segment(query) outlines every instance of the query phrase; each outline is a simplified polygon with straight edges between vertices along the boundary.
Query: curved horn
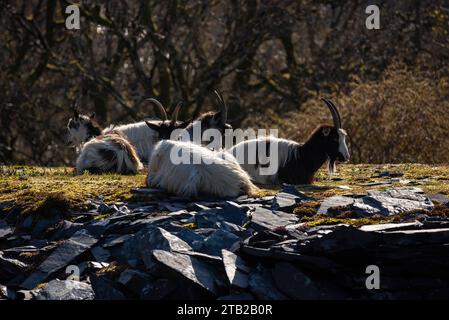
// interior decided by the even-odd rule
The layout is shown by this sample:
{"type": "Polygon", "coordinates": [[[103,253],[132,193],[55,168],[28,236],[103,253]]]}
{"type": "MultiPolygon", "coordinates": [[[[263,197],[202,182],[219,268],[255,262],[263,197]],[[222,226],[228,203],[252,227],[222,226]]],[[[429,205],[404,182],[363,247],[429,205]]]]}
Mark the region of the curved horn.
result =
{"type": "Polygon", "coordinates": [[[322,98],[322,101],[327,105],[331,112],[333,120],[334,126],[337,128],[341,128],[341,118],[338,110],[334,103],[330,100],[325,98],[322,98]]]}
{"type": "Polygon", "coordinates": [[[227,121],[227,106],[224,100],[222,95],[216,90],[214,90],[214,92],[219,103],[220,107],[220,111],[222,114],[221,118],[222,120],[222,124],[224,125],[227,121]]]}
{"type": "Polygon", "coordinates": [[[162,120],[168,120],[167,114],[165,109],[159,101],[153,98],[147,98],[149,99],[145,99],[145,101],[148,101],[152,103],[157,107],[158,107],[159,111],[160,111],[161,115],[163,118],[162,120]]]}
{"type": "Polygon", "coordinates": [[[171,121],[171,125],[175,125],[178,119],[178,117],[179,111],[182,106],[182,102],[178,102],[172,114],[171,121]]]}
{"type": "Polygon", "coordinates": [[[77,118],[79,117],[79,113],[77,103],[77,99],[76,99],[72,102],[71,106],[73,113],[74,117],[77,118]]]}

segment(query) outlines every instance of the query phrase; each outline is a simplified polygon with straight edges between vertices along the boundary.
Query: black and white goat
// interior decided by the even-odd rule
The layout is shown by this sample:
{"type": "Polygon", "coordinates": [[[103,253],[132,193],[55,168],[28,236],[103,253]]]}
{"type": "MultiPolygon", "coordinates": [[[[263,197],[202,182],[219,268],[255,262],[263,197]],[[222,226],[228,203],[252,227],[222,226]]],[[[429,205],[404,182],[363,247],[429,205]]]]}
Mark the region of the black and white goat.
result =
{"type": "Polygon", "coordinates": [[[250,177],[240,166],[232,155],[224,151],[220,152],[212,151],[207,148],[190,142],[167,140],[162,140],[155,147],[148,166],[147,186],[152,187],[161,188],[180,196],[188,198],[207,197],[219,197],[223,198],[236,197],[243,194],[254,196],[259,189],[251,182],[250,177]]]}
{"type": "Polygon", "coordinates": [[[333,118],[333,126],[325,125],[318,126],[309,137],[306,142],[301,144],[294,141],[272,137],[271,136],[244,141],[227,150],[236,157],[243,169],[245,169],[256,183],[265,184],[277,184],[281,183],[298,184],[311,184],[314,179],[314,175],[323,164],[328,160],[328,169],[331,174],[335,172],[335,161],[348,161],[350,156],[346,142],[347,133],[342,127],[341,122],[341,118],[337,108],[332,101],[322,98],[324,102],[330,110],[333,118]],[[272,156],[277,156],[277,166],[275,170],[269,173],[263,172],[271,164],[267,162],[275,158],[272,156]],[[265,154],[259,155],[259,150],[270,150],[278,153],[276,155],[265,154]],[[249,161],[250,156],[254,161],[249,161]],[[276,146],[270,149],[270,145],[276,146]]]}
{"type": "Polygon", "coordinates": [[[178,127],[182,128],[188,125],[177,121],[178,114],[181,106],[179,103],[173,112],[171,120],[168,120],[167,114],[161,103],[155,99],[146,99],[157,106],[164,120],[152,120],[142,121],[134,123],[122,125],[112,125],[104,129],[99,126],[95,119],[95,114],[89,116],[81,114],[74,108],[74,116],[69,121],[67,126],[68,132],[68,142],[76,146],[79,153],[83,145],[92,138],[112,132],[121,132],[135,148],[141,161],[147,162],[151,151],[155,143],[161,139],[169,137],[171,132],[178,127]]]}
{"type": "Polygon", "coordinates": [[[95,120],[95,115],[88,116],[79,114],[74,108],[74,117],[70,119],[67,126],[68,130],[68,142],[76,146],[79,153],[82,145],[94,137],[113,131],[122,133],[135,148],[139,157],[142,162],[148,162],[152,150],[155,144],[160,140],[170,138],[173,131],[177,129],[186,129],[190,136],[193,140],[193,126],[197,123],[201,125],[201,134],[208,129],[218,129],[222,134],[226,128],[232,128],[227,122],[227,108],[221,95],[216,90],[215,93],[219,102],[219,111],[213,111],[203,114],[193,121],[178,121],[178,116],[181,105],[179,102],[172,114],[171,120],[168,119],[165,109],[160,102],[155,99],[146,99],[158,107],[164,120],[149,120],[123,125],[112,125],[105,129],[102,129],[95,120]]]}

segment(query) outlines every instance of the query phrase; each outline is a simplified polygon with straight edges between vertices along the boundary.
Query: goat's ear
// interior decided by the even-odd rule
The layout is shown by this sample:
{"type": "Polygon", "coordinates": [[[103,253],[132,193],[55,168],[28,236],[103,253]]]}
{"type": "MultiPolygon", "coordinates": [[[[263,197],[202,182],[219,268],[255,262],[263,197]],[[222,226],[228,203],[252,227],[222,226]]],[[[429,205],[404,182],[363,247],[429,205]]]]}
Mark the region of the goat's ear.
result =
{"type": "Polygon", "coordinates": [[[161,126],[159,124],[155,124],[150,122],[146,120],[145,121],[145,122],[150,129],[154,130],[159,133],[161,129],[161,126]]]}
{"type": "Polygon", "coordinates": [[[331,129],[327,127],[323,128],[322,131],[323,135],[327,137],[330,133],[331,129]]]}
{"type": "Polygon", "coordinates": [[[94,119],[96,115],[96,113],[94,112],[90,114],[92,115],[89,116],[90,119],[94,119]]]}

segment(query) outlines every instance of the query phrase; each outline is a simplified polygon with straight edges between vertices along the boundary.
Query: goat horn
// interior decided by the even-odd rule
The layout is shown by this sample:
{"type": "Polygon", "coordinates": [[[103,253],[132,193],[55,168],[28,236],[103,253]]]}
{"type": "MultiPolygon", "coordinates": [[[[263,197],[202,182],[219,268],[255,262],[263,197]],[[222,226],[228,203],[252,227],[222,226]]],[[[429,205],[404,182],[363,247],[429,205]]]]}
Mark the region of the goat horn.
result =
{"type": "Polygon", "coordinates": [[[325,98],[322,98],[322,101],[327,105],[331,112],[333,120],[334,126],[334,127],[339,128],[341,128],[341,118],[338,110],[334,103],[330,100],[325,98]]]}
{"type": "Polygon", "coordinates": [[[227,106],[224,100],[222,95],[216,90],[214,90],[214,92],[219,103],[220,107],[220,112],[222,112],[222,117],[221,117],[223,121],[223,126],[227,121],[227,106]]]}
{"type": "Polygon", "coordinates": [[[182,106],[182,102],[178,102],[172,114],[171,123],[171,125],[175,125],[178,119],[178,117],[179,111],[182,106]]]}
{"type": "Polygon", "coordinates": [[[161,103],[157,100],[153,98],[149,98],[145,100],[148,101],[154,104],[158,108],[160,112],[162,117],[163,117],[163,120],[168,120],[167,114],[165,109],[161,103]]]}

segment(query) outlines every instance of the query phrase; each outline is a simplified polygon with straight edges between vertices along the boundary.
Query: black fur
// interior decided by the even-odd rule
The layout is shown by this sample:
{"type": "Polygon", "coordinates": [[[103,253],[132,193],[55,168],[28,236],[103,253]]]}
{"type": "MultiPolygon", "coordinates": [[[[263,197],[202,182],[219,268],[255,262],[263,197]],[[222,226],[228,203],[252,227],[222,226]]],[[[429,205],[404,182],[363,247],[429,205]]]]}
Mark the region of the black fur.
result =
{"type": "Polygon", "coordinates": [[[296,146],[291,149],[285,165],[279,167],[278,174],[278,181],[282,183],[299,184],[310,184],[313,182],[315,174],[318,170],[328,159],[331,161],[339,160],[344,161],[343,157],[339,152],[339,136],[338,129],[331,126],[323,125],[318,127],[304,144],[296,146]],[[323,133],[329,130],[329,134],[327,136],[323,133]]]}

